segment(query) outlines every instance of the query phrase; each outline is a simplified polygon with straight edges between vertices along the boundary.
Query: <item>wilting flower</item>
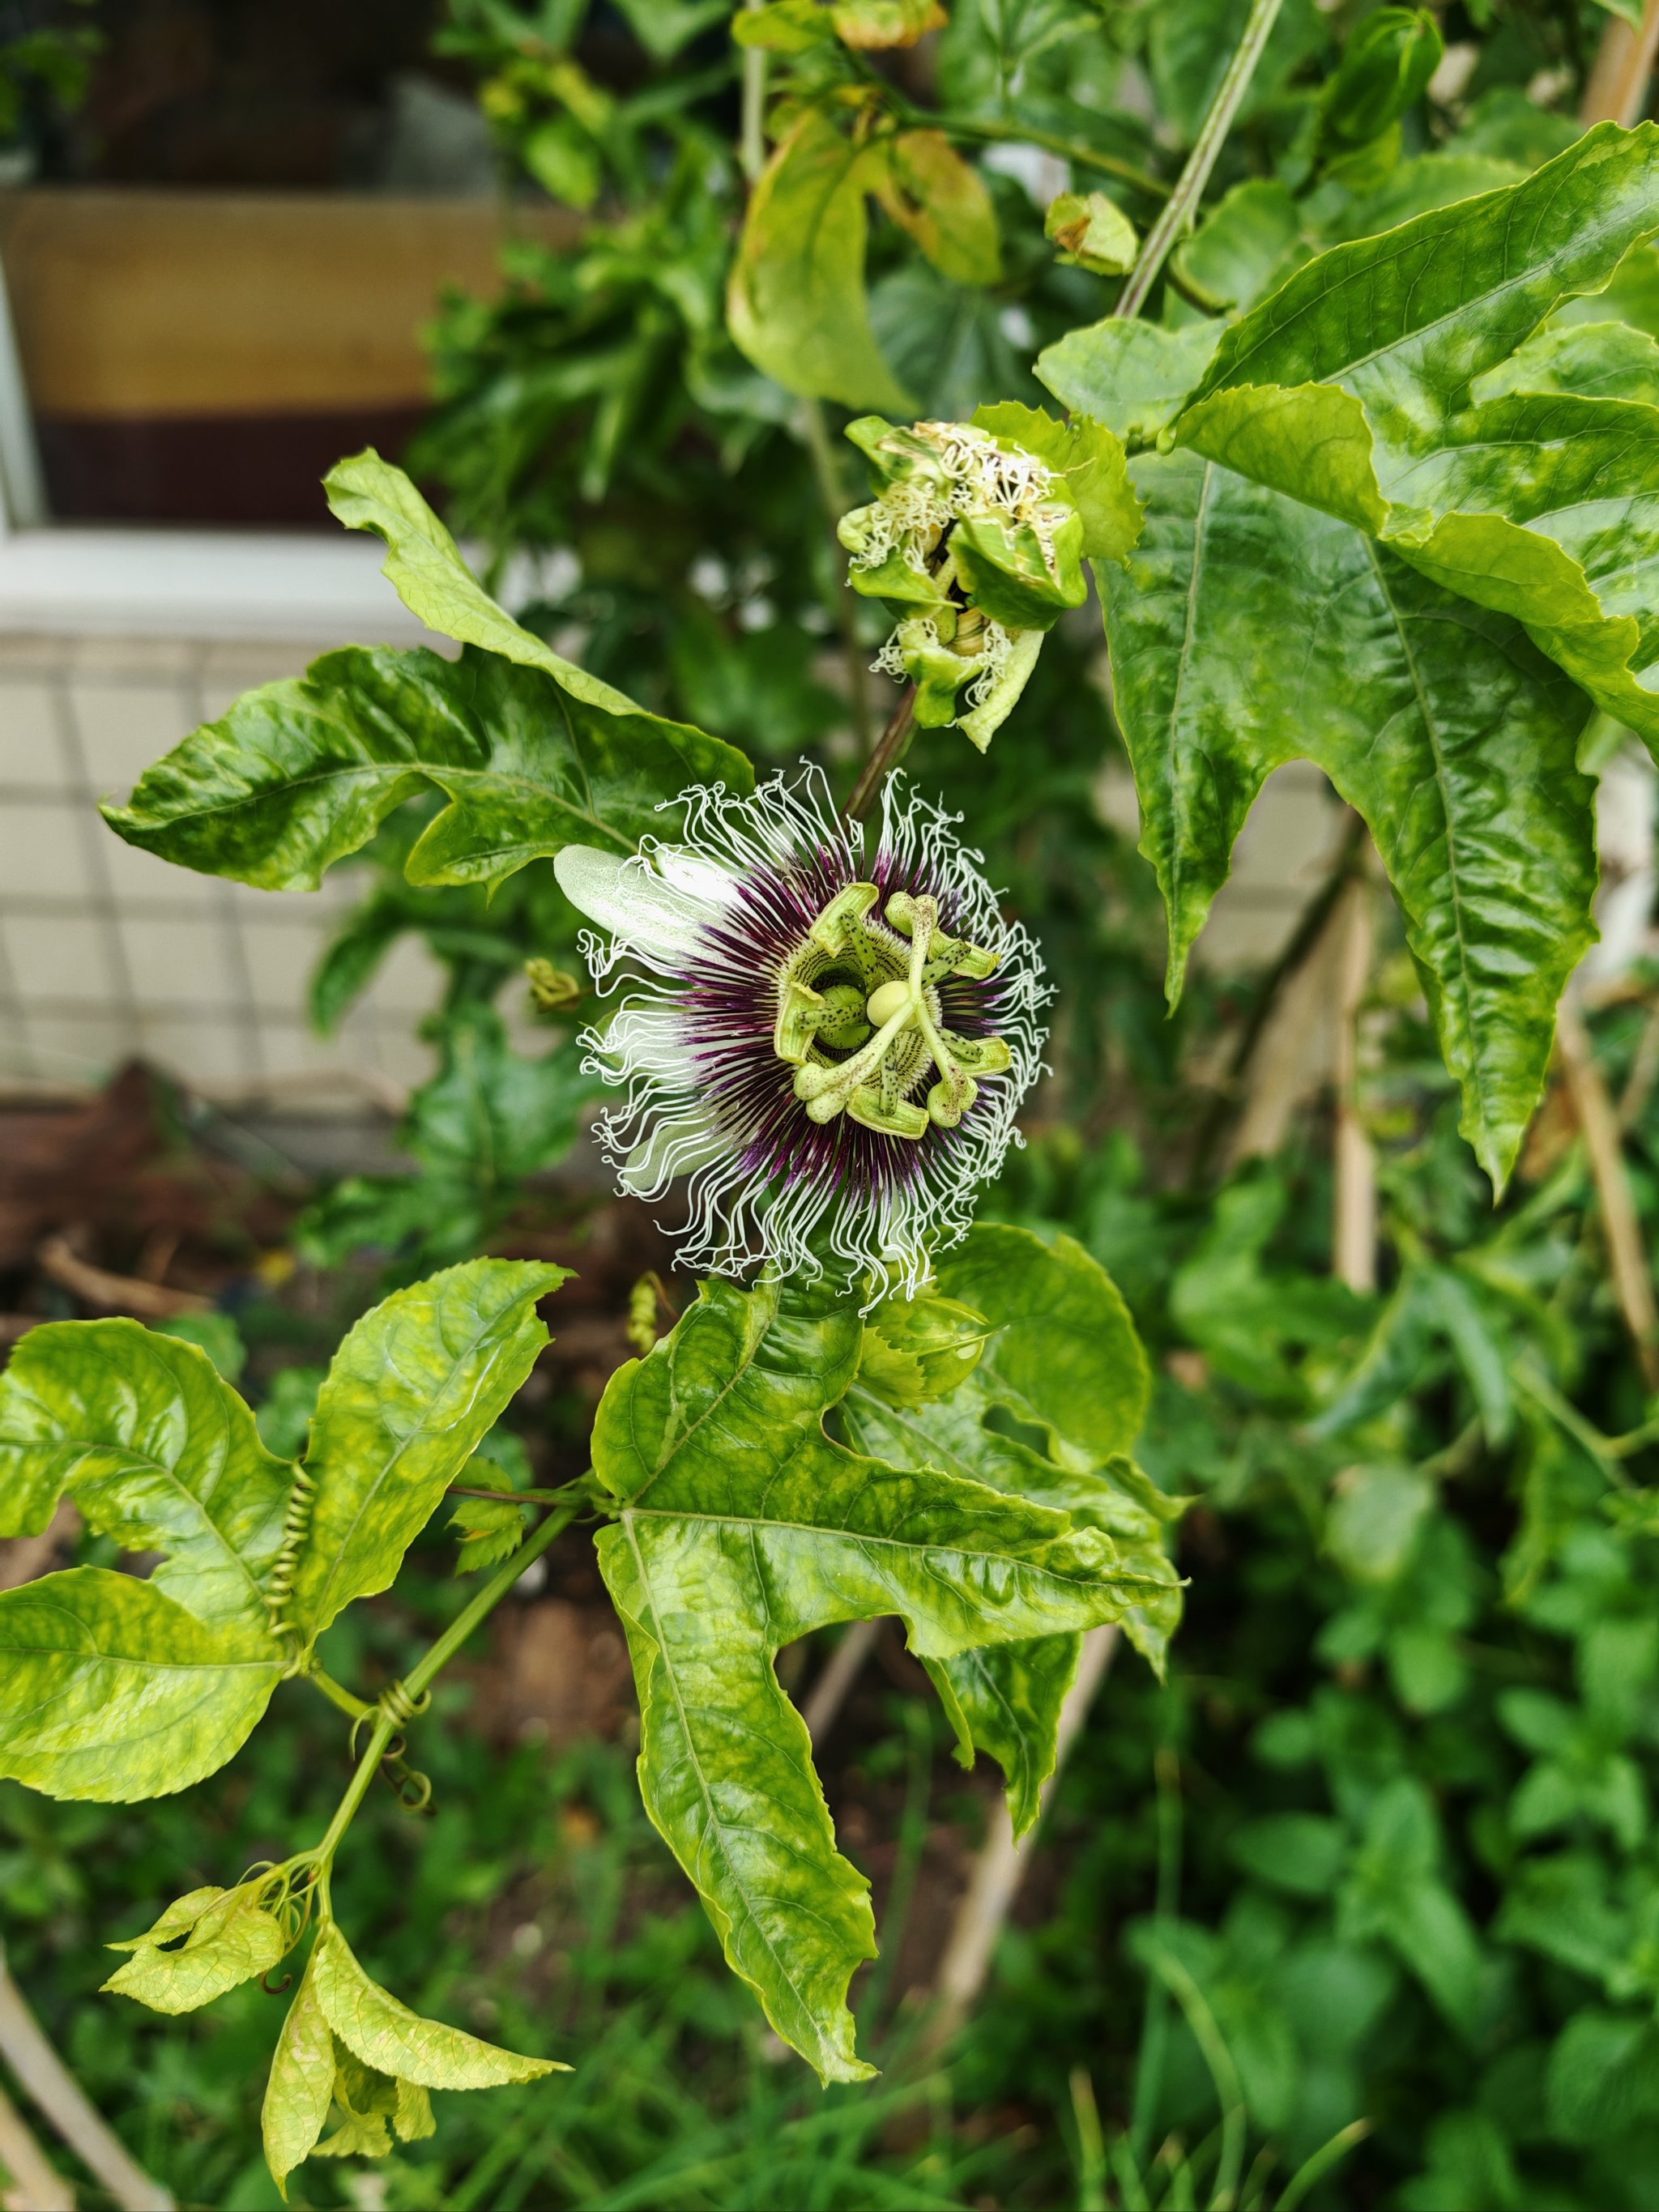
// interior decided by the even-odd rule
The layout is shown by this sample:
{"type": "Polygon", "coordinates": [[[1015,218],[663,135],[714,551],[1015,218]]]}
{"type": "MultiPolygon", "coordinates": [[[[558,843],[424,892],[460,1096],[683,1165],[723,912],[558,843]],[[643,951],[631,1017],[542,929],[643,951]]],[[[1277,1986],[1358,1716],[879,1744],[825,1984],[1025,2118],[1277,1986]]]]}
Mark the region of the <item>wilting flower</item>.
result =
{"type": "MultiPolygon", "coordinates": [[[[875,667],[916,686],[915,720],[924,728],[956,723],[982,751],[1013,707],[1030,675],[1047,629],[1086,598],[1085,528],[1066,473],[1028,445],[974,423],[922,422],[906,430],[872,416],[852,422],[847,434],[866,453],[883,485],[876,500],[842,518],[838,534],[851,556],[848,580],[856,591],[888,600],[900,618],[875,667]]],[[[1036,410],[990,410],[993,419],[1011,414],[1036,442],[1066,444],[1071,435],[1036,410]]]]}
{"type": "Polygon", "coordinates": [[[879,1289],[916,1289],[927,1279],[930,1255],[964,1233],[979,1186],[995,1173],[1015,1133],[1014,1114],[1039,1072],[1047,989],[1035,944],[1023,925],[1005,921],[973,853],[954,836],[955,817],[889,780],[876,852],[866,861],[863,829],[839,817],[821,771],[809,768],[791,781],[778,774],[746,799],[717,785],[686,793],[684,842],[647,844],[635,859],[569,846],[554,864],[566,896],[611,936],[582,940],[597,984],[624,967],[639,984],[603,1030],[585,1032],[591,1068],[628,1092],[599,1133],[624,1193],[656,1201],[678,1176],[690,1179],[684,1260],[691,1268],[738,1274],[760,1263],[814,1275],[830,1260],[879,1289]]]}

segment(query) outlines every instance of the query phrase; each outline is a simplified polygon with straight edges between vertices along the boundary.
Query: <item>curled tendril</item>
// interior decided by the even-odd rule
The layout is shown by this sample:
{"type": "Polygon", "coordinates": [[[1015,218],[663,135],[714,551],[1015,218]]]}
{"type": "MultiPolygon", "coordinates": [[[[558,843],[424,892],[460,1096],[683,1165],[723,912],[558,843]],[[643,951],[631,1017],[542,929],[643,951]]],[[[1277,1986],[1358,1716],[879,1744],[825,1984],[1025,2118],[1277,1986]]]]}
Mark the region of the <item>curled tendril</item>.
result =
{"type": "Polygon", "coordinates": [[[260,1987],[267,1996],[280,1996],[287,1991],[294,1982],[295,1977],[292,1972],[285,1974],[280,1982],[273,1984],[269,1975],[276,1969],[271,1969],[261,1977],[260,1987]]]}
{"type": "Polygon", "coordinates": [[[433,1785],[429,1777],[418,1770],[404,1767],[394,1784],[398,1801],[402,1809],[417,1815],[429,1807],[433,1796],[433,1785]]]}

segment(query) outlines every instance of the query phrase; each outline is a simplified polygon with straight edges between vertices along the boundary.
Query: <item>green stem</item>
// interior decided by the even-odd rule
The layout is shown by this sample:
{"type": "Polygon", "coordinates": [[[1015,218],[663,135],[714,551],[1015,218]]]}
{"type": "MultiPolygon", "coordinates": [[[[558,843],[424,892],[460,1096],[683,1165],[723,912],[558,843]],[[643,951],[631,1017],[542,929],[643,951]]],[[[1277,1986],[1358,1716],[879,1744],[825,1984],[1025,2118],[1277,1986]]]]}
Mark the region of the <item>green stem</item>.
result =
{"type": "MultiPolygon", "coordinates": [[[[1163,2082],[1168,2039],[1169,1988],[1154,1972],[1148,1977],[1139,2050],[1136,2066],[1129,2142],[1134,2163],[1143,2166],[1149,2152],[1163,2082]]],[[[1167,1929],[1178,1911],[1182,1844],[1182,1807],[1178,1762],[1173,1747],[1166,1741],[1155,1751],[1158,1854],[1154,1924],[1161,1934],[1167,1929]]]]}
{"type": "Polygon", "coordinates": [[[1254,0],[1244,33],[1212,101],[1177,184],[1152,230],[1148,234],[1115,313],[1131,318],[1139,313],[1170,250],[1190,226],[1235,115],[1243,100],[1282,4],[1282,0],[1254,0]]]}
{"type": "MultiPolygon", "coordinates": [[[[559,1494],[559,1502],[520,1547],[478,1591],[404,1680],[400,1686],[407,1705],[418,1702],[436,1676],[492,1610],[587,1504],[585,1485],[579,1482],[559,1494]]],[[[308,1677],[327,1698],[359,1721],[375,1715],[369,1740],[322,1839],[306,1856],[317,1869],[316,1880],[326,1909],[328,1877],[332,1860],[401,1723],[384,1705],[366,1705],[319,1668],[311,1669],[308,1677]]]]}
{"type": "Polygon", "coordinates": [[[1019,143],[1036,146],[1078,167],[1088,167],[1126,183],[1148,197],[1167,201],[1172,188],[1133,164],[1057,135],[1030,129],[1023,125],[973,122],[912,109],[904,119],[911,127],[939,129],[949,137],[975,143],[1019,143]]]}
{"type": "Polygon", "coordinates": [[[355,1720],[361,1720],[374,1710],[372,1704],[363,1701],[313,1662],[306,1671],[306,1678],[330,1703],[355,1720]]]}
{"type": "Polygon", "coordinates": [[[888,774],[902,760],[914,736],[914,718],[916,698],[915,686],[909,684],[873,749],[848,800],[845,813],[850,820],[861,819],[888,774]]]}
{"type": "Polygon", "coordinates": [[[497,1570],[404,1680],[403,1687],[410,1698],[417,1699],[501,1599],[505,1597],[526,1571],[589,1504],[584,1488],[574,1495],[568,1491],[520,1547],[497,1570]]]}
{"type": "Polygon", "coordinates": [[[532,1488],[514,1491],[477,1487],[457,1483],[447,1486],[447,1494],[521,1504],[557,1504],[565,1502],[563,1491],[532,1488]]]}
{"type": "Polygon", "coordinates": [[[807,397],[801,403],[805,434],[820,500],[830,530],[833,563],[836,573],[836,613],[842,641],[850,707],[860,746],[867,754],[871,743],[871,706],[866,660],[857,634],[858,598],[846,580],[844,560],[836,526],[848,504],[838,459],[819,399],[807,397]]]}
{"type": "Polygon", "coordinates": [[[318,1869],[318,1881],[325,1884],[334,1856],[371,1783],[398,1725],[390,1714],[380,1711],[371,1733],[370,1739],[326,1831],[312,1856],[318,1869]]]}

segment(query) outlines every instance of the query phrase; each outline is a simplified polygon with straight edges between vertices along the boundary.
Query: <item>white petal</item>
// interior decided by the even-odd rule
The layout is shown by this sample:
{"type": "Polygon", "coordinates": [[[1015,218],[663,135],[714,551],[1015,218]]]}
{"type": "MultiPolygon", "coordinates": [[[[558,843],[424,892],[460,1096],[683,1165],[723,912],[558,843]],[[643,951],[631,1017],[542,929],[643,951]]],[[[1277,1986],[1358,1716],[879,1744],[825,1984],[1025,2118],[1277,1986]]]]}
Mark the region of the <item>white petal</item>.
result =
{"type": "Polygon", "coordinates": [[[623,1081],[641,1076],[684,1090],[694,1089],[696,1082],[696,1063],[684,1042],[677,1012],[672,1005],[652,1005],[637,1001],[621,1006],[605,1031],[602,1050],[623,1081]]]}
{"type": "MultiPolygon", "coordinates": [[[[562,890],[578,909],[615,936],[623,946],[670,973],[678,972],[695,949],[700,929],[719,918],[723,907],[691,889],[671,884],[639,857],[623,860],[594,848],[574,845],[564,848],[554,857],[555,873],[562,890]]],[[[729,880],[718,870],[708,872],[729,887],[729,880]]]]}

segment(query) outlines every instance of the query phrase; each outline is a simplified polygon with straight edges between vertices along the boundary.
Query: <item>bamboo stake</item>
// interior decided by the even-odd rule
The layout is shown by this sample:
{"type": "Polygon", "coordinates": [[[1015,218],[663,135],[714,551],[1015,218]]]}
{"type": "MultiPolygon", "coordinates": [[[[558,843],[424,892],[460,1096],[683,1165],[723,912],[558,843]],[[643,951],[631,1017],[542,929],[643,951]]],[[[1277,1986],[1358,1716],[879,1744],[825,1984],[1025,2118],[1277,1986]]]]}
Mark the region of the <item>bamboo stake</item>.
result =
{"type": "Polygon", "coordinates": [[[176,2199],[138,2166],[90,2102],[48,2039],[9,1972],[0,1947],[0,2053],[17,2081],[64,2141],[125,2212],[176,2212],[176,2199]]]}
{"type": "Polygon", "coordinates": [[[802,1707],[802,1718],[815,1748],[828,1734],[876,1641],[880,1625],[878,1620],[852,1622],[822,1671],[802,1707]]]}
{"type": "Polygon", "coordinates": [[[1618,1117],[1592,1054],[1588,1031],[1571,995],[1564,998],[1558,1013],[1557,1048],[1595,1183],[1615,1291],[1648,1390],[1659,1392],[1659,1312],[1622,1146],[1618,1117]]]}
{"type": "Polygon", "coordinates": [[[11,2100],[0,2088],[0,2205],[7,2212],[74,2212],[76,2199],[72,2186],[52,2166],[11,2100]]]}
{"type": "Polygon", "coordinates": [[[1352,884],[1346,896],[1337,997],[1335,1067],[1336,1121],[1334,1156],[1333,1273],[1351,1290],[1367,1296],[1376,1289],[1377,1196],[1375,1156],[1357,1108],[1358,1012],[1368,984],[1374,948],[1375,921],[1370,886],[1362,876],[1352,884]]]}
{"type": "Polygon", "coordinates": [[[926,2038],[930,2050],[949,2040],[973,2009],[987,1978],[997,1942],[1029,1867],[1041,1826],[1066,1757],[1113,1657],[1121,1634],[1115,1625],[1094,1628],[1085,1633],[1076,1677],[1062,1706],[1057,1729],[1054,1769],[1043,1790],[1038,1821],[1016,1841],[1005,1795],[999,1793],[992,1807],[986,1836],[942,1960],[936,1985],[936,2008],[926,2038]]]}
{"type": "Polygon", "coordinates": [[[1619,15],[1609,16],[1580,105],[1580,120],[1587,125],[1611,119],[1627,128],[1634,125],[1643,114],[1659,43],[1659,0],[1646,0],[1639,31],[1619,15]]]}

